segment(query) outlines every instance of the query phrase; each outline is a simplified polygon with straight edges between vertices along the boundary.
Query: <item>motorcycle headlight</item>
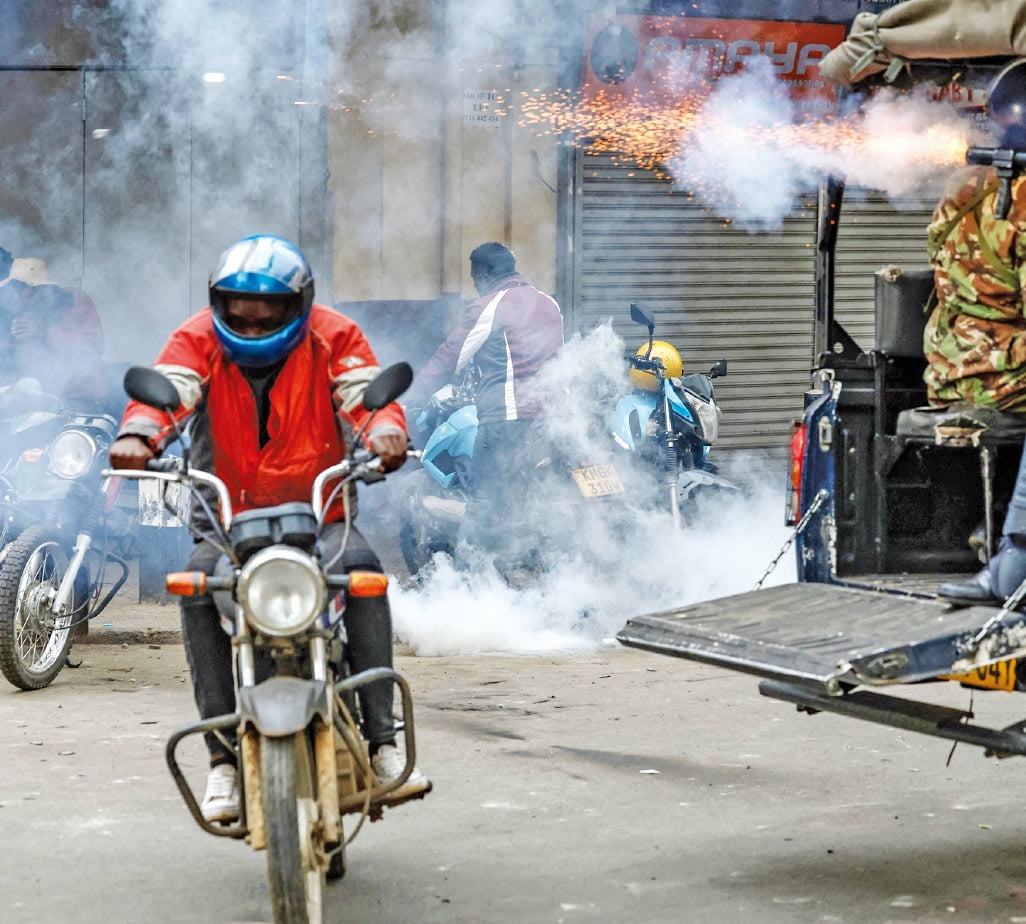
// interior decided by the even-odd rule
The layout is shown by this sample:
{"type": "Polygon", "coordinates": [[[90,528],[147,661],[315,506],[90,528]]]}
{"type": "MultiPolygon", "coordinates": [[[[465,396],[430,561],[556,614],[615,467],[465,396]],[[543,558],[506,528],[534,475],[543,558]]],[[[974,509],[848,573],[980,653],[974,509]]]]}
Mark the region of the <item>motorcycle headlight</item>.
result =
{"type": "Polygon", "coordinates": [[[701,428],[703,441],[710,444],[717,439],[720,412],[715,403],[698,400],[693,400],[688,403],[696,416],[701,428]]]}
{"type": "Polygon", "coordinates": [[[48,453],[51,470],[61,478],[72,479],[82,476],[90,467],[97,451],[96,442],[85,432],[78,430],[66,430],[59,435],[51,445],[48,453]]]}
{"type": "Polygon", "coordinates": [[[296,549],[280,545],[266,548],[253,555],[241,570],[237,586],[237,598],[252,626],[259,631],[270,636],[292,636],[309,627],[323,610],[326,596],[324,580],[318,566],[311,557],[296,549]]]}

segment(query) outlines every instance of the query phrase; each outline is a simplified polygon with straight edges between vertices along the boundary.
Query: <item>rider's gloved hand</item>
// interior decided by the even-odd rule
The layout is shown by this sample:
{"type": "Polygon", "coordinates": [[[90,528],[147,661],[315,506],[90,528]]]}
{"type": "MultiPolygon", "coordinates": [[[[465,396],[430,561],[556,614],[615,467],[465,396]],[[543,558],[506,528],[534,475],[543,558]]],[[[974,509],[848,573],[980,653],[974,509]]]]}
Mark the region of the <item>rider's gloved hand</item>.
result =
{"type": "Polygon", "coordinates": [[[407,456],[408,440],[406,434],[397,428],[393,427],[380,427],[371,431],[366,440],[367,448],[381,459],[381,470],[385,472],[395,471],[405,463],[407,456]]]}
{"type": "Polygon", "coordinates": [[[117,469],[138,469],[145,470],[147,461],[156,458],[156,454],[145,440],[138,436],[126,435],[115,440],[109,451],[109,461],[112,468],[117,469]]]}

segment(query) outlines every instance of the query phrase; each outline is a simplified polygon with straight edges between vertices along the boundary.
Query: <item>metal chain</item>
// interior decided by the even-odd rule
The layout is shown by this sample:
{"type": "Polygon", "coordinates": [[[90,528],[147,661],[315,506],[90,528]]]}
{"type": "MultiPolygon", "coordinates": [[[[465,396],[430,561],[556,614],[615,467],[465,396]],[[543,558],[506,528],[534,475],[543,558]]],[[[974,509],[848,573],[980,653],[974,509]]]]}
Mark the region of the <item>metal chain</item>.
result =
{"type": "Polygon", "coordinates": [[[829,495],[826,489],[820,489],[804,514],[798,522],[792,532],[759,580],[752,589],[757,590],[761,589],[763,583],[772,572],[794,541],[807,527],[812,517],[822,505],[829,495]]]}
{"type": "Polygon", "coordinates": [[[1000,610],[986,621],[964,647],[964,652],[968,654],[974,652],[982,642],[1012,611],[1016,610],[1026,595],[1026,579],[1024,579],[1011,595],[1006,598],[1000,610]]]}

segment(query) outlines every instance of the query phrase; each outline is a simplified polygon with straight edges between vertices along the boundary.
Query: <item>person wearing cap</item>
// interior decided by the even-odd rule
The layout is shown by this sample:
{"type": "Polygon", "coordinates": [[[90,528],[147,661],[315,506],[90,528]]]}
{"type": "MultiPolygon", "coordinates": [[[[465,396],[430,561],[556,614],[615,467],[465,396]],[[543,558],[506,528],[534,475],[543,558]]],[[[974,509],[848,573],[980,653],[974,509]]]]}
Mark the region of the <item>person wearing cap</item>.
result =
{"type": "Polygon", "coordinates": [[[47,390],[61,398],[69,406],[97,409],[97,402],[104,401],[107,390],[103,364],[104,336],[101,322],[92,299],[81,289],[65,288],[50,282],[46,262],[37,258],[12,258],[6,275],[0,283],[0,329],[6,335],[0,343],[0,383],[9,385],[22,378],[31,377],[45,381],[47,390]]]}
{"type": "Polygon", "coordinates": [[[543,396],[535,393],[531,383],[539,371],[560,352],[564,342],[562,314],[556,301],[530,284],[517,270],[514,253],[501,243],[489,242],[476,246],[470,254],[470,275],[479,297],[468,306],[460,323],[434,353],[417,376],[411,405],[424,400],[442,386],[465,373],[473,362],[479,376],[475,391],[478,425],[471,470],[468,503],[461,525],[459,544],[492,553],[509,548],[509,537],[503,527],[522,493],[523,476],[544,454],[539,422],[543,412],[543,396]]]}

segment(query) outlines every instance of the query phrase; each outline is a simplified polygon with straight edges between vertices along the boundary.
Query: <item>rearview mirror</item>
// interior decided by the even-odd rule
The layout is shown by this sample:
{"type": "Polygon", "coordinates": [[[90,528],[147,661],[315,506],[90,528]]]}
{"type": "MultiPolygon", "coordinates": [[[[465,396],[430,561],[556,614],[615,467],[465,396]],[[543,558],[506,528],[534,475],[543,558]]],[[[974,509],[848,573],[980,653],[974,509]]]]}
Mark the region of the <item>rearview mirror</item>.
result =
{"type": "Polygon", "coordinates": [[[129,397],[146,405],[171,414],[178,408],[181,402],[177,389],[165,375],[151,368],[142,366],[132,366],[126,372],[124,378],[124,388],[129,397]]]}
{"type": "Polygon", "coordinates": [[[401,395],[408,389],[413,379],[413,369],[407,362],[400,362],[388,367],[380,372],[367,386],[362,401],[364,408],[369,411],[376,411],[382,409],[401,395]]]}
{"type": "Polygon", "coordinates": [[[725,359],[721,359],[714,364],[709,373],[710,378],[721,377],[727,375],[727,362],[725,359]]]}
{"type": "Polygon", "coordinates": [[[654,331],[655,321],[654,316],[650,310],[641,304],[632,302],[630,305],[630,317],[636,323],[647,325],[650,337],[651,337],[654,331]]]}

